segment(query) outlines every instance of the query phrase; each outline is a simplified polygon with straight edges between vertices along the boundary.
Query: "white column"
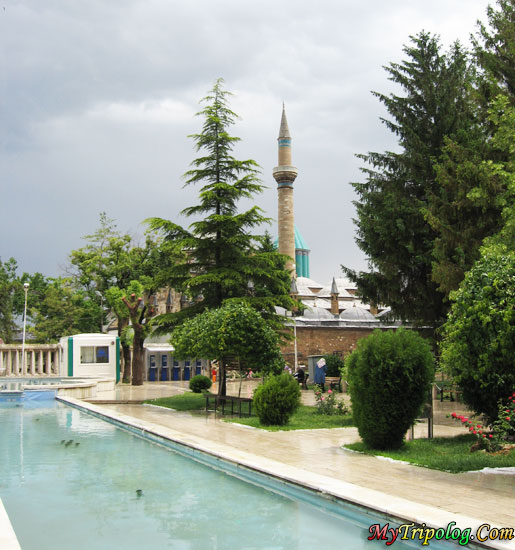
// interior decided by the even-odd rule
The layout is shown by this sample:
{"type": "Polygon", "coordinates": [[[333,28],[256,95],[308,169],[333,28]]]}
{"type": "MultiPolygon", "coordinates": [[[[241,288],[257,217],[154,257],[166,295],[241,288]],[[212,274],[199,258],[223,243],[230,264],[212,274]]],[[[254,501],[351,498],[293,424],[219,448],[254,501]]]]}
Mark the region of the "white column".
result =
{"type": "Polygon", "coordinates": [[[14,374],[15,376],[19,376],[19,350],[15,349],[17,350],[13,350],[14,352],[14,374]]]}
{"type": "Polygon", "coordinates": [[[39,350],[38,353],[38,364],[37,373],[41,375],[45,374],[44,373],[44,352],[43,350],[39,350]]]}
{"type": "Polygon", "coordinates": [[[35,375],[36,357],[36,353],[34,349],[33,349],[31,350],[30,351],[30,355],[31,359],[29,365],[29,373],[33,376],[35,375]]]}
{"type": "Polygon", "coordinates": [[[0,372],[3,372],[4,368],[4,361],[3,356],[4,358],[4,354],[3,350],[0,350],[0,372]]]}
{"type": "Polygon", "coordinates": [[[9,349],[7,352],[7,361],[6,372],[6,376],[8,376],[12,375],[12,357],[11,352],[9,349]]]}

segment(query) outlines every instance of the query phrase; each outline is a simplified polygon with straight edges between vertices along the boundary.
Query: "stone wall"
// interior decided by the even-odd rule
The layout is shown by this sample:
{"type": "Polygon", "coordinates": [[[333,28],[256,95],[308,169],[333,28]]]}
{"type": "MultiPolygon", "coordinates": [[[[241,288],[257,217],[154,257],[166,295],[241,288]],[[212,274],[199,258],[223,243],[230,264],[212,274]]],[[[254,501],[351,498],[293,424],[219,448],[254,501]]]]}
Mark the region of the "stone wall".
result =
{"type": "MultiPolygon", "coordinates": [[[[371,334],[374,330],[370,328],[338,327],[334,327],[314,326],[310,327],[302,326],[297,326],[297,343],[298,363],[307,365],[307,357],[310,355],[322,355],[335,353],[345,355],[353,350],[358,340],[371,334]]],[[[294,343],[293,339],[282,346],[282,351],[286,361],[293,367],[294,361],[294,343]]]]}

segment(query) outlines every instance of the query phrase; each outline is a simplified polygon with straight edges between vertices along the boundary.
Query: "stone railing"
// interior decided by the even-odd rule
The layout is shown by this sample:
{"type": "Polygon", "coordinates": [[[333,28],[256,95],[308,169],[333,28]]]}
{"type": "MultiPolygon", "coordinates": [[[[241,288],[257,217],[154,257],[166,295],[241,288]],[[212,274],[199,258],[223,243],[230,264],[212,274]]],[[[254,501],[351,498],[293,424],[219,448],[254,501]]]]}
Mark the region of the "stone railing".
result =
{"type": "Polygon", "coordinates": [[[0,376],[12,377],[21,376],[54,376],[59,374],[59,360],[60,346],[57,344],[29,344],[25,344],[25,361],[22,360],[22,344],[0,344],[0,376]]]}

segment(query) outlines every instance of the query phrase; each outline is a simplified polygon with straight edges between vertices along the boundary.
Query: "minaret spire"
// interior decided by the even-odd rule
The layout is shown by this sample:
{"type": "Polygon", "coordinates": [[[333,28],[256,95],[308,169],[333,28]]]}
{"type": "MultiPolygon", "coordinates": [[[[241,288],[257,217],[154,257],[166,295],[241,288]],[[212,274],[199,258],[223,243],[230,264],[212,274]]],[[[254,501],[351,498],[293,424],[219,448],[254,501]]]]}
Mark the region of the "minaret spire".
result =
{"type": "Polygon", "coordinates": [[[280,127],[278,140],[279,139],[283,138],[287,138],[291,139],[291,137],[289,129],[286,115],[284,101],[283,103],[283,108],[280,127]]]}
{"type": "Polygon", "coordinates": [[[278,252],[285,255],[292,259],[287,262],[286,267],[295,277],[295,244],[294,221],[293,186],[295,180],[298,172],[296,167],[292,166],[292,160],[291,137],[288,125],[284,103],[283,101],[283,107],[278,140],[278,166],[273,169],[273,175],[278,185],[278,252]]]}

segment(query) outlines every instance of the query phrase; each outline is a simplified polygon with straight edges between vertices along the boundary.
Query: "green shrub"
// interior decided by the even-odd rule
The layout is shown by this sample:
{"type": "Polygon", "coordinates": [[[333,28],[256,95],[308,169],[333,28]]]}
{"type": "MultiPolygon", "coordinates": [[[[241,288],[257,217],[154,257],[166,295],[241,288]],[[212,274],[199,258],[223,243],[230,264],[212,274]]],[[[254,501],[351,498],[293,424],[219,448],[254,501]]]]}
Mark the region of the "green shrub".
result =
{"type": "Polygon", "coordinates": [[[377,449],[395,449],[402,445],[404,434],[414,422],[423,405],[429,397],[430,385],[433,378],[433,358],[429,344],[414,331],[400,329],[396,332],[377,330],[367,338],[358,341],[357,348],[346,360],[354,421],[365,444],[369,447],[377,449]]]}
{"type": "Polygon", "coordinates": [[[212,386],[212,381],[207,376],[201,375],[197,375],[190,379],[189,388],[195,393],[200,393],[205,390],[207,390],[212,386]]]}
{"type": "Polygon", "coordinates": [[[505,401],[511,394],[515,385],[514,357],[515,353],[515,253],[502,253],[492,250],[483,252],[483,255],[467,274],[458,291],[451,295],[454,302],[443,330],[443,338],[441,346],[441,362],[444,368],[453,378],[462,391],[463,401],[477,414],[484,414],[487,425],[492,425],[497,417],[499,400],[505,401]]]}
{"type": "Polygon", "coordinates": [[[264,384],[260,385],[255,391],[253,401],[257,415],[263,425],[285,425],[288,421],[290,417],[300,404],[300,390],[298,382],[289,374],[285,373],[278,375],[269,377],[264,384]]]}
{"type": "Polygon", "coordinates": [[[331,377],[338,377],[342,376],[342,371],[344,367],[344,359],[336,355],[330,354],[332,355],[325,355],[324,358],[326,362],[326,376],[331,377]]]}

